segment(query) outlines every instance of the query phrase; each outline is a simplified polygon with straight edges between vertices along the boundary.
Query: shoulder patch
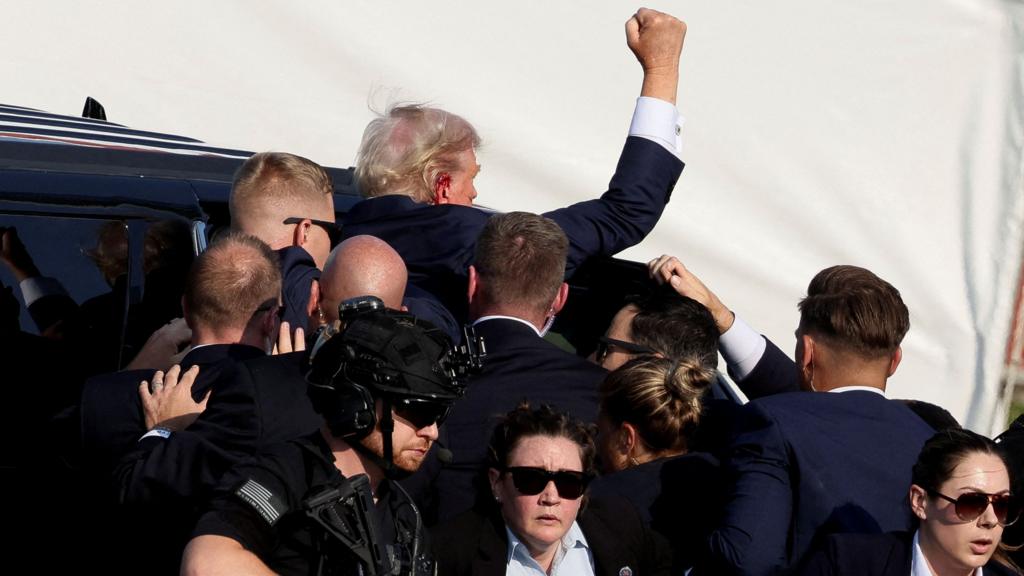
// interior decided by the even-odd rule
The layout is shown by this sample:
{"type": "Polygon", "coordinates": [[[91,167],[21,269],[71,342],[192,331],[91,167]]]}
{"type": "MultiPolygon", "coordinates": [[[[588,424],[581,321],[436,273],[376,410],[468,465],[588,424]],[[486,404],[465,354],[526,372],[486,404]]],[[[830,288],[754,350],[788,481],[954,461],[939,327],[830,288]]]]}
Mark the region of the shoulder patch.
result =
{"type": "Polygon", "coordinates": [[[282,515],[287,512],[287,508],[279,497],[254,479],[248,479],[234,491],[236,495],[255,509],[267,523],[273,526],[282,515]]]}

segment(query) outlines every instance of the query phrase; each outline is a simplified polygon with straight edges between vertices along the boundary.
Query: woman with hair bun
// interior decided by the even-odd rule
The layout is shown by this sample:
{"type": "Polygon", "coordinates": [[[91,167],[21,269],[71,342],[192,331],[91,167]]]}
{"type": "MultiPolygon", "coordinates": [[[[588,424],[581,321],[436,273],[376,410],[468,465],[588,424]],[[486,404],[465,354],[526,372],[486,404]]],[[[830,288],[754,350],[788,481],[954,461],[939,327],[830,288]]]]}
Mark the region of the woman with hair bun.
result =
{"type": "Polygon", "coordinates": [[[720,488],[723,484],[717,459],[710,454],[690,451],[691,442],[702,412],[702,398],[717,376],[715,370],[705,367],[698,358],[677,360],[648,356],[633,359],[608,375],[600,388],[597,444],[600,466],[605,475],[592,482],[591,492],[595,497],[616,495],[630,500],[650,527],[670,540],[674,554],[674,572],[679,573],[692,565],[695,555],[714,523],[714,516],[721,508],[720,488]]]}

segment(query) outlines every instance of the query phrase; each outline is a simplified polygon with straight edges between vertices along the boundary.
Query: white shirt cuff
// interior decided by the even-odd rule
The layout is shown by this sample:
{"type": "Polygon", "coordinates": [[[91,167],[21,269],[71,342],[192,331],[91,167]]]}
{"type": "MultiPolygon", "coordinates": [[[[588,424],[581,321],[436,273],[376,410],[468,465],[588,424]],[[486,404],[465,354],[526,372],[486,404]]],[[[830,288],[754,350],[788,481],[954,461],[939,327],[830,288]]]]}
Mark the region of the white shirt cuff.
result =
{"type": "Polygon", "coordinates": [[[27,278],[19,283],[25,305],[27,307],[42,297],[52,295],[67,295],[66,290],[58,279],[42,276],[33,277],[27,278]]]}
{"type": "Polygon", "coordinates": [[[719,341],[719,348],[731,372],[736,380],[742,380],[751,373],[764,354],[767,344],[764,338],[743,321],[740,317],[735,316],[731,328],[721,335],[719,341]]]}
{"type": "Polygon", "coordinates": [[[640,96],[637,100],[636,106],[629,130],[629,135],[640,137],[656,142],[677,157],[681,157],[682,145],[682,126],[685,121],[674,105],[666,101],[654,98],[640,96]]]}
{"type": "Polygon", "coordinates": [[[169,429],[161,427],[155,427],[148,431],[142,436],[138,440],[141,441],[148,437],[159,437],[164,439],[168,439],[173,432],[169,429]]]}

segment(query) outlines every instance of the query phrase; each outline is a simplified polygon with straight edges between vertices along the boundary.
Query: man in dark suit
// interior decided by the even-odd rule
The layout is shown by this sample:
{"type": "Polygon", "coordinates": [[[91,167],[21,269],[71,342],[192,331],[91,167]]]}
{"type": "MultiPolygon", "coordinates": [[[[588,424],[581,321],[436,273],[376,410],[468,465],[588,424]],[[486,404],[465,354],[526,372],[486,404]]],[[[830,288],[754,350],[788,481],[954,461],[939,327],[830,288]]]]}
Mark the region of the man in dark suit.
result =
{"type": "Polygon", "coordinates": [[[901,359],[900,343],[909,327],[909,313],[896,289],[866,269],[850,266],[833,266],[814,276],[800,305],[801,318],[797,333],[796,362],[802,388],[816,393],[781,393],[754,400],[743,408],[727,467],[735,480],[721,522],[708,540],[710,554],[702,573],[763,575],[798,566],[812,546],[832,532],[868,533],[910,529],[912,521],[905,498],[911,470],[921,446],[935,431],[903,403],[885,398],[886,381],[895,371],[901,359]]]}
{"type": "MultiPolygon", "coordinates": [[[[353,207],[345,217],[344,236],[367,234],[384,239],[398,251],[409,269],[409,283],[435,295],[460,321],[465,319],[466,272],[473,256],[473,245],[489,214],[471,206],[477,194],[472,180],[479,170],[474,150],[480,139],[468,121],[443,110],[419,106],[399,106],[369,124],[365,132],[357,160],[356,176],[360,191],[368,198],[353,207]]],[[[570,237],[566,274],[570,275],[589,256],[612,255],[641,241],[657,223],[683,167],[679,154],[678,115],[675,109],[679,59],[686,28],[684,23],[668,15],[645,9],[638,12],[639,34],[629,36],[626,41],[644,69],[643,87],[626,143],[608,190],[600,199],[586,201],[547,213],[570,237]]]]}
{"type": "Polygon", "coordinates": [[[469,307],[476,334],[483,337],[488,352],[482,372],[470,378],[466,396],[456,403],[443,431],[453,459],[444,465],[434,483],[440,519],[447,519],[471,507],[475,496],[474,480],[485,459],[487,442],[497,418],[514,408],[524,399],[556,406],[587,422],[595,422],[598,408],[597,389],[606,372],[599,367],[545,340],[542,335],[549,323],[566,302],[568,288],[563,279],[568,240],[557,224],[542,216],[520,212],[491,216],[476,244],[476,257],[469,271],[469,307]]]}
{"type": "MultiPolygon", "coordinates": [[[[106,543],[115,547],[126,571],[133,570],[134,553],[164,555],[159,565],[173,570],[180,551],[172,542],[187,535],[189,502],[204,490],[212,487],[233,462],[259,448],[264,435],[262,422],[275,420],[258,409],[260,397],[254,392],[237,394],[237,390],[246,386],[239,363],[263,357],[278,334],[281,276],[276,254],[261,240],[239,233],[228,233],[197,258],[189,272],[182,300],[186,321],[191,329],[193,349],[182,359],[182,369],[201,371],[192,388],[164,387],[162,371],[128,371],[91,379],[84,387],[81,410],[85,462],[94,467],[92,477],[108,483],[114,467],[114,497],[123,505],[111,521],[130,536],[140,534],[139,526],[162,533],[167,538],[148,538],[131,545],[113,538],[106,543]],[[203,417],[197,418],[212,397],[211,407],[203,417]]],[[[308,428],[277,433],[279,439],[306,432],[308,428]]],[[[289,381],[273,382],[273,388],[284,388],[289,381]]],[[[300,417],[283,423],[299,427],[300,417]]]]}

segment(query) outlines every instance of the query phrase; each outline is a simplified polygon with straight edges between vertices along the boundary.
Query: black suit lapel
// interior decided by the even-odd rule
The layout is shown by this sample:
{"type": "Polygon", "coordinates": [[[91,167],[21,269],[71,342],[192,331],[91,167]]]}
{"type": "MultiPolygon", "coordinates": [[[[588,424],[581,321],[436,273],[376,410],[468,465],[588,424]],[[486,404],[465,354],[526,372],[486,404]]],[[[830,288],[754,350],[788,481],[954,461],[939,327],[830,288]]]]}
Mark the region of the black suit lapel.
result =
{"type": "Polygon", "coordinates": [[[591,513],[585,510],[579,514],[577,521],[586,538],[588,546],[594,558],[595,570],[595,575],[624,576],[638,573],[639,566],[633,565],[630,554],[622,546],[623,538],[615,532],[613,528],[605,523],[600,515],[591,513]]]}

